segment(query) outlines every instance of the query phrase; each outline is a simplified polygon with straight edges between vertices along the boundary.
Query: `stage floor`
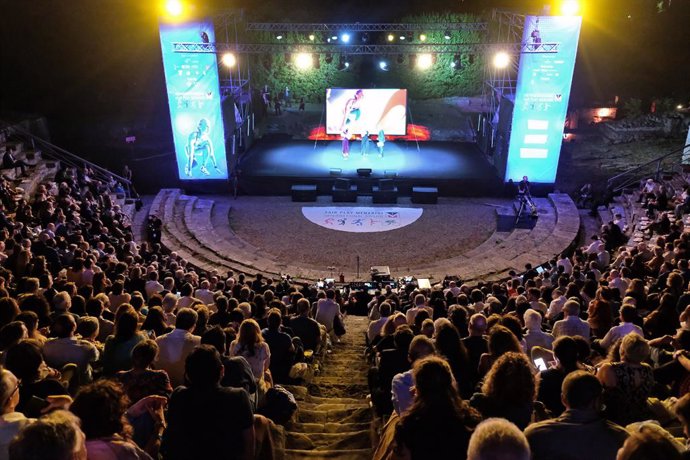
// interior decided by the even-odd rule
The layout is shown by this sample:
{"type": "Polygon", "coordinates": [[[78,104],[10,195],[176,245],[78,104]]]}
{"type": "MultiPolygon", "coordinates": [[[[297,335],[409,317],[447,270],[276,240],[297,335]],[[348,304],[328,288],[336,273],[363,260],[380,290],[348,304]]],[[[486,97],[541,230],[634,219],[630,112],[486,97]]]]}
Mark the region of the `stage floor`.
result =
{"type": "Polygon", "coordinates": [[[413,185],[438,186],[442,195],[467,195],[494,194],[500,182],[494,169],[473,143],[434,142],[419,142],[419,151],[415,142],[386,142],[383,159],[379,157],[375,143],[371,143],[367,157],[361,155],[361,144],[358,140],[351,143],[349,160],[342,157],[341,141],[299,141],[287,140],[283,141],[263,140],[254,145],[240,161],[240,187],[250,194],[285,194],[290,192],[290,186],[296,184],[313,183],[330,191],[329,184],[337,177],[351,178],[356,181],[373,180],[394,175],[403,194],[413,185]],[[359,179],[356,171],[361,168],[372,169],[371,179],[359,179]]]}

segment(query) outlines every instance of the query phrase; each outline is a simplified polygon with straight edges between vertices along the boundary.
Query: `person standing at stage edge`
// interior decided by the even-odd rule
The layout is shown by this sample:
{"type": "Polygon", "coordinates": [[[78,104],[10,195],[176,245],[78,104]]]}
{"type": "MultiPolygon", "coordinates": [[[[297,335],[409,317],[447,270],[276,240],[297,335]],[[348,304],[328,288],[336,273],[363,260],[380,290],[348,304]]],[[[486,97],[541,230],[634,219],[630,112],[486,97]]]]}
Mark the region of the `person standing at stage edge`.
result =
{"type": "Polygon", "coordinates": [[[369,133],[366,129],[362,134],[361,141],[361,156],[366,157],[368,153],[369,146],[370,140],[369,133]]]}
{"type": "Polygon", "coordinates": [[[346,129],[345,129],[342,134],[342,152],[343,158],[347,160],[349,157],[350,146],[349,139],[350,135],[348,130],[346,129]]]}

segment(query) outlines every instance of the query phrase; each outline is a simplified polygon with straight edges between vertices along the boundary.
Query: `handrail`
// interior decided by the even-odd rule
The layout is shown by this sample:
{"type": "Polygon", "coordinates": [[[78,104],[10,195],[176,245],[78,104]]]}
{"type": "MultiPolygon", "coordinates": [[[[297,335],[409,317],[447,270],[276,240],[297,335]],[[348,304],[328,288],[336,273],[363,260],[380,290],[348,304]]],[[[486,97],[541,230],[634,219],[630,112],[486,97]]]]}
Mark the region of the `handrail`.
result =
{"type": "Polygon", "coordinates": [[[130,197],[131,184],[130,180],[108,170],[102,167],[64,149],[46,140],[23,129],[17,125],[0,121],[0,129],[6,129],[13,134],[19,134],[26,138],[30,139],[32,142],[36,142],[47,149],[45,153],[53,159],[63,161],[67,164],[73,167],[82,167],[87,166],[101,175],[101,177],[108,179],[114,179],[120,182],[125,186],[127,196],[130,197]]]}
{"type": "Polygon", "coordinates": [[[633,168],[618,174],[612,177],[607,180],[607,189],[615,192],[628,185],[631,180],[634,181],[638,179],[629,179],[623,183],[627,184],[616,189],[613,189],[613,185],[615,181],[623,177],[628,176],[645,168],[656,163],[657,165],[656,180],[659,180],[660,167],[662,161],[687,149],[690,148],[690,143],[680,148],[672,150],[672,151],[665,154],[633,168]]]}

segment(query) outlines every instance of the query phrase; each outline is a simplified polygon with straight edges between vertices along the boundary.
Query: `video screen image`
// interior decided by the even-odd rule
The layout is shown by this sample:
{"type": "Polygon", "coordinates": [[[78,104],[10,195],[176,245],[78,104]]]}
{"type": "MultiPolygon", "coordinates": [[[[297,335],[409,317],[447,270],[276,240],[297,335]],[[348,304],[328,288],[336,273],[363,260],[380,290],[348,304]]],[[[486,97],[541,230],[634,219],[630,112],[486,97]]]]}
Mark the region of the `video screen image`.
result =
{"type": "Polygon", "coordinates": [[[407,89],[356,89],[328,88],[326,95],[326,116],[327,134],[341,135],[346,133],[350,136],[362,135],[365,131],[373,135],[383,131],[385,135],[394,135],[401,136],[406,134],[407,94],[407,89]]]}

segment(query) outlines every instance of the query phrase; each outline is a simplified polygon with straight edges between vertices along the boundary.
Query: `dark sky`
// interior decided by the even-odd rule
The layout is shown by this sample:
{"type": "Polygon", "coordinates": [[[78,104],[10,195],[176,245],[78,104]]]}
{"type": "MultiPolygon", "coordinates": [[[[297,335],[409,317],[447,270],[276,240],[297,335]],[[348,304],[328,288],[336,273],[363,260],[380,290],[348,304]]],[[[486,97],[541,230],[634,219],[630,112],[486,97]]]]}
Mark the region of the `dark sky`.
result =
{"type": "MultiPolygon", "coordinates": [[[[114,119],[122,123],[155,125],[166,111],[156,13],[153,8],[159,1],[121,0],[0,0],[0,109],[45,114],[51,121],[62,125],[79,122],[99,123],[114,119]]],[[[657,0],[592,0],[583,29],[576,69],[574,101],[608,100],[615,94],[640,97],[671,96],[680,100],[688,100],[688,76],[690,72],[690,28],[687,23],[690,13],[690,0],[674,0],[670,11],[656,13],[657,0]]],[[[543,2],[508,0],[399,0],[389,1],[355,0],[303,0],[264,2],[242,0],[249,5],[250,15],[259,20],[326,22],[394,22],[405,15],[428,11],[480,12],[494,6],[506,6],[528,10],[543,2]]],[[[232,2],[216,0],[210,2],[210,8],[227,6],[232,2]]]]}

